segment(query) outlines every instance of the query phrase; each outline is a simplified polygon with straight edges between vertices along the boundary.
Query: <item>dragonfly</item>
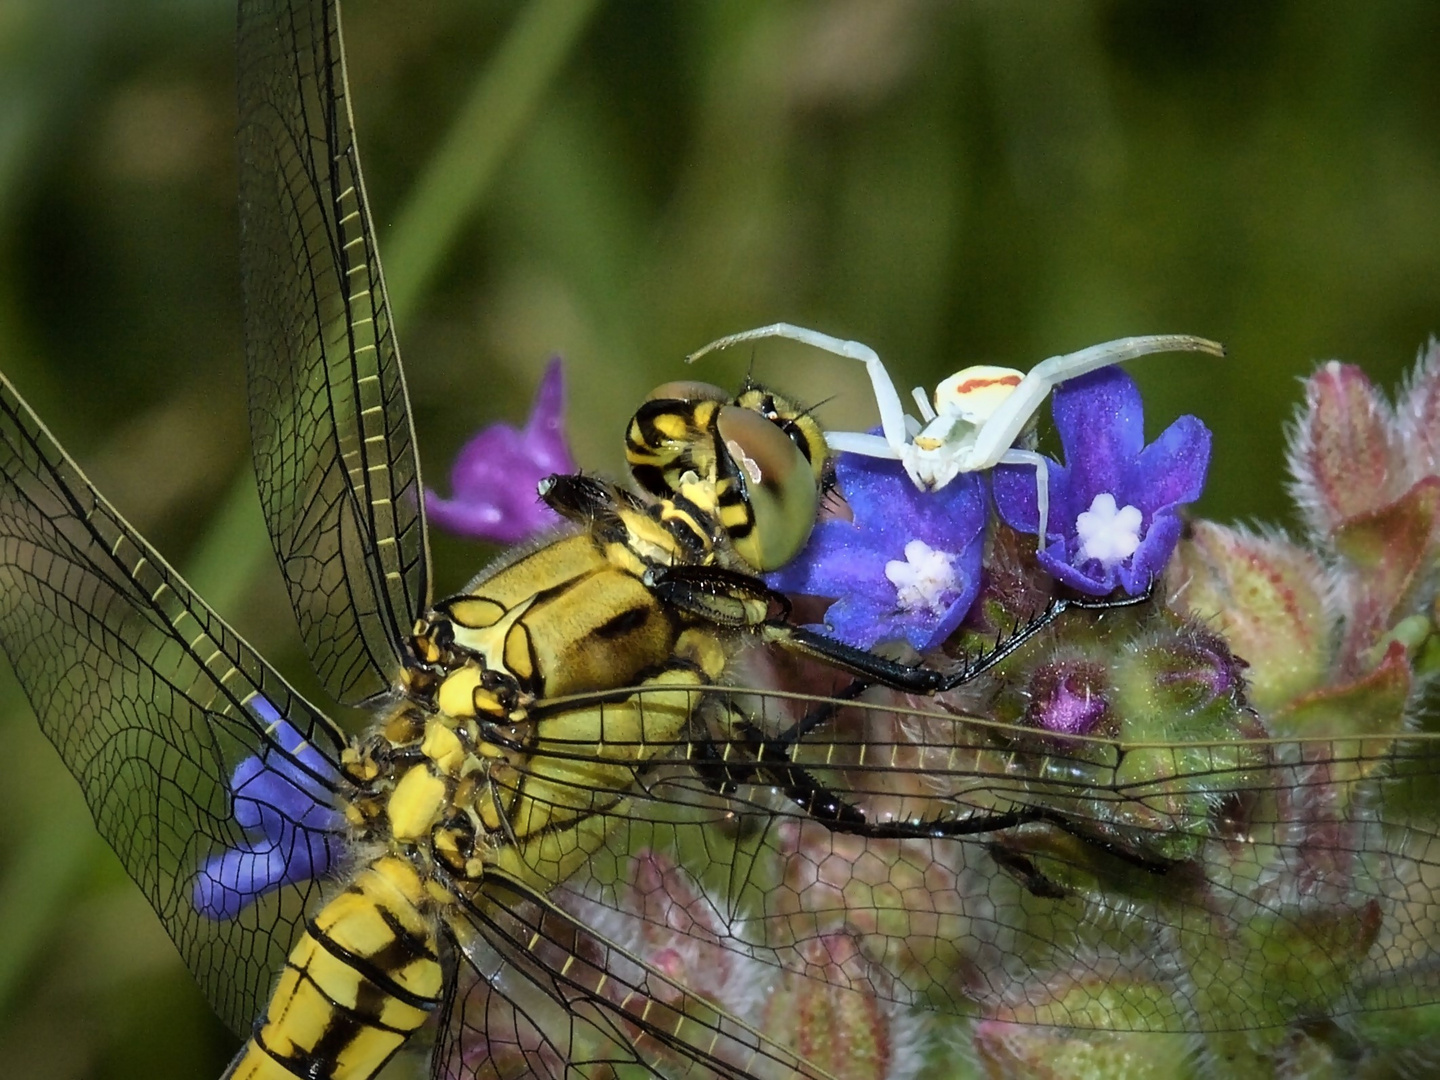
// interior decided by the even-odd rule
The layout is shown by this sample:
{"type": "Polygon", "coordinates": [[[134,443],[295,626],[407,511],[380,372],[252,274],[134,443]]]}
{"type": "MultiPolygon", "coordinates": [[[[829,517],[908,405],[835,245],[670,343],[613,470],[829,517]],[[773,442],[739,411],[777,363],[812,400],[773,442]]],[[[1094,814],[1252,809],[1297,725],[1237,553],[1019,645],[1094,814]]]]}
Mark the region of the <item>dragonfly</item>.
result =
{"type": "MultiPolygon", "coordinates": [[[[1203,1034],[1233,1059],[1259,1031],[1285,1031],[1433,1003],[1434,752],[1422,736],[1265,738],[1232,693],[1185,733],[1056,739],[1021,724],[1023,687],[1012,673],[1066,612],[1052,605],[953,680],[841,653],[801,635],[744,653],[725,687],[682,674],[636,686],[617,674],[604,694],[547,692],[538,699],[556,723],[537,738],[512,719],[521,687],[440,662],[489,628],[475,605],[433,608],[415,442],[351,129],[336,4],[242,4],[242,188],[246,219],[247,336],[261,494],[295,610],[322,684],[338,702],[382,702],[372,737],[350,739],[249,649],[103,500],[8,385],[3,388],[5,594],[0,636],[50,735],[85,788],[99,827],[151,901],[219,1014],[241,1035],[263,1034],[277,978],[304,992],[338,948],[347,895],[359,914],[427,912],[430,883],[368,847],[379,830],[424,831],[453,876],[488,855],[483,888],[449,900],[443,936],[388,925],[384,969],[385,1025],[328,1025],[306,1067],[313,1076],[337,1071],[365,1028],[407,1052],[427,1041],[431,1076],[635,1073],[746,1076],[843,1074],[866,1055],[827,1052],[798,1015],[860,1015],[898,1042],[919,1006],[1008,1030],[1203,1034]],[[454,819],[445,815],[478,759],[504,798],[454,819]],[[394,769],[413,788],[402,801],[365,799],[365,779],[394,769]],[[430,729],[415,702],[445,692],[460,724],[430,729]],[[500,834],[495,852],[477,852],[477,837],[500,834]],[[407,660],[421,672],[394,691],[407,660]]],[[[652,574],[640,606],[710,617],[774,599],[722,575],[652,574]]],[[[1144,645],[1161,613],[1143,603],[1079,616],[1084,639],[1144,645]]],[[[623,498],[608,487],[569,483],[551,494],[579,518],[623,498]]],[[[661,467],[641,482],[657,495],[677,486],[661,467]]]]}
{"type": "Polygon", "coordinates": [[[338,3],[244,2],[239,18],[242,253],[251,413],[260,499],[300,629],[321,684],[336,702],[374,710],[373,731],[352,740],[239,638],[100,495],[9,384],[0,384],[5,596],[0,639],[46,731],[83,787],[98,828],[146,895],[221,1017],[249,1037],[227,1076],[370,1076],[427,1025],[436,1075],[642,1065],[668,1054],[719,1075],[819,1072],[781,1045],[595,933],[547,895],[598,853],[610,830],[630,816],[640,778],[695,757],[701,788],[652,802],[716,817],[713,801],[750,782],[735,772],[749,745],[696,737],[692,721],[741,630],[869,680],[933,689],[971,679],[983,664],[944,677],[843,646],[785,622],[783,602],[737,565],[763,571],[793,555],[813,523],[824,466],[823,436],[808,414],[773,394],[662,388],[645,417],[682,414],[690,425],[678,447],[653,446],[652,465],[676,490],[649,502],[593,477],[551,477],[543,496],[577,528],[483,573],[459,596],[431,605],[428,545],[412,421],[351,125],[338,3]]]}

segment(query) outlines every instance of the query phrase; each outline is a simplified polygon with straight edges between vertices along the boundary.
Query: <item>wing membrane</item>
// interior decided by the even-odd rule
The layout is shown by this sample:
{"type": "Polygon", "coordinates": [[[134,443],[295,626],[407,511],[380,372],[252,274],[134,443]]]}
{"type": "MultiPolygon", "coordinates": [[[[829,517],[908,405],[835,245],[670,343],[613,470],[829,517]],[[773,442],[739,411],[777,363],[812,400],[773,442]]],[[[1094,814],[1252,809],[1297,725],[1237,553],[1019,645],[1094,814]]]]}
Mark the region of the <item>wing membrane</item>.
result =
{"type": "MultiPolygon", "coordinates": [[[[1275,739],[1126,748],[1105,740],[1066,740],[895,699],[848,703],[752,691],[711,691],[776,739],[762,747],[721,724],[651,752],[629,782],[593,788],[586,778],[601,771],[594,744],[538,742],[526,771],[525,792],[557,815],[588,809],[607,842],[558,893],[643,922],[641,956],[672,958],[697,942],[881,1000],[1009,1021],[1138,1032],[1220,1032],[1271,1027],[1440,1002],[1440,818],[1432,807],[1440,778],[1440,742],[1418,733],[1368,739],[1275,739]],[[779,734],[802,732],[783,757],[779,734]],[[1147,757],[1139,772],[1126,755],[1147,757]]],[[[624,743],[602,737],[612,762],[624,743]]],[[[521,804],[523,811],[543,820],[548,810],[521,804]]]]}
{"type": "Polygon", "coordinates": [[[565,1077],[635,1070],[658,1077],[681,1075],[741,1080],[770,1076],[823,1078],[827,1075],[732,1013],[722,995],[708,995],[666,974],[606,936],[582,902],[576,911],[564,910],[516,883],[497,877],[486,882],[481,897],[463,907],[449,923],[459,952],[455,995],[432,1055],[436,1077],[515,1076],[565,1077]]]}
{"type": "MultiPolygon", "coordinates": [[[[98,828],[157,911],[217,1012],[238,1031],[252,1020],[316,887],[312,881],[269,894],[245,920],[208,918],[197,910],[196,875],[204,865],[251,843],[237,817],[231,777],[246,757],[283,769],[321,803],[335,778],[310,755],[290,756],[273,723],[280,717],[329,762],[337,761],[343,736],[306,703],[213,612],[95,490],[11,387],[0,376],[0,641],[50,740],[80,783],[98,828]]],[[[313,819],[296,821],[290,839],[320,851],[330,840],[313,819]]]]}
{"type": "Polygon", "coordinates": [[[332,0],[303,3],[244,0],[239,18],[240,178],[245,333],[254,452],[262,506],[309,656],[327,691],[342,703],[357,704],[391,688],[414,620],[428,603],[428,548],[413,427],[355,143],[341,42],[338,6],[332,0]]]}

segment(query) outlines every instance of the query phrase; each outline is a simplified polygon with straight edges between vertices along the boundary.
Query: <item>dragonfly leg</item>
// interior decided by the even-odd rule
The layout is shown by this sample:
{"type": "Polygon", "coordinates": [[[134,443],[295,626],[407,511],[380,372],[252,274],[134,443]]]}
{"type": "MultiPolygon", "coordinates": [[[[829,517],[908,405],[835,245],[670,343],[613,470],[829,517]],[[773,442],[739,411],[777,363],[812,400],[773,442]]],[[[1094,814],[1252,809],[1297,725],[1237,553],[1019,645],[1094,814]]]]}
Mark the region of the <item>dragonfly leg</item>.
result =
{"type": "Polygon", "coordinates": [[[644,575],[645,584],[659,599],[691,615],[722,627],[758,630],[765,641],[812,658],[876,684],[909,693],[934,694],[952,690],[978,677],[1010,656],[1069,609],[1105,611],[1149,602],[1154,587],[1139,595],[1107,599],[1063,598],[1053,600],[1039,615],[1016,627],[992,649],[946,673],[922,664],[905,664],[788,622],[790,603],[784,595],[768,588],[760,579],[715,566],[651,567],[644,575]]]}
{"type": "MultiPolygon", "coordinates": [[[[1001,833],[1026,825],[1046,824],[1093,848],[1147,873],[1163,875],[1175,865],[1174,861],[1141,854],[1122,844],[1096,835],[1085,823],[1051,807],[1019,804],[1008,810],[974,812],[923,819],[872,821],[863,807],[819,781],[808,768],[792,759],[795,742],[790,733],[807,721],[803,720],[779,737],[767,737],[733,704],[720,702],[726,714],[718,722],[725,736],[699,738],[692,743],[691,760],[705,785],[723,795],[733,795],[743,784],[773,788],[810,818],[836,832],[875,840],[954,839],[1001,833]]],[[[1022,859],[1032,870],[1018,875],[1024,883],[1048,879],[1025,858],[996,843],[995,861],[1005,869],[1020,869],[1022,859]]],[[[1038,883],[1036,895],[1047,895],[1038,883]]]]}

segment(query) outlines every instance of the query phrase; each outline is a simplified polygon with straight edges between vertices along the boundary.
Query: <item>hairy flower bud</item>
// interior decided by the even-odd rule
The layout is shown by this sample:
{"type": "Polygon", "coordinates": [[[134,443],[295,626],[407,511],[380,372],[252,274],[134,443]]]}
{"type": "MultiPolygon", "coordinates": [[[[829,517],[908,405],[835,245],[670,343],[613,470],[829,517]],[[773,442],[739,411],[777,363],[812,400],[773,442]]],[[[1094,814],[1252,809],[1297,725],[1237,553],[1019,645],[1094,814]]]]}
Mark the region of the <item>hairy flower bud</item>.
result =
{"type": "Polygon", "coordinates": [[[1337,618],[1330,605],[1328,572],[1315,554],[1279,536],[1264,536],[1202,520],[1194,524],[1167,573],[1166,590],[1171,608],[1220,634],[1234,653],[1248,664],[1249,698],[1261,710],[1278,707],[1307,691],[1322,685],[1328,676],[1337,618]]]}
{"type": "Polygon", "coordinates": [[[1033,987],[1024,1002],[999,1007],[974,1025],[973,1044],[986,1076],[995,1080],[1018,1080],[1040,1076],[1053,1080],[1089,1080],[1101,1077],[1128,1077],[1137,1080],[1157,1080],[1191,1076],[1195,1049],[1184,1036],[1144,1032],[1148,1016],[1170,1007],[1163,988],[1138,976],[1109,973],[1078,972],[1033,987]],[[1075,1031],[1072,1026],[1088,1017],[1121,1031],[1075,1031]]]}
{"type": "Polygon", "coordinates": [[[1105,734],[1109,725],[1105,723],[1110,712],[1107,671],[1101,664],[1082,660],[1059,660],[1039,667],[1031,673],[1029,689],[1030,702],[1025,715],[1026,722],[1045,731],[1071,735],[1105,734]]]}
{"type": "Polygon", "coordinates": [[[1432,339],[1421,355],[1397,403],[1396,412],[1401,451],[1412,479],[1417,480],[1427,476],[1440,476],[1440,340],[1432,339]]]}
{"type": "Polygon", "coordinates": [[[1394,412],[1359,367],[1332,361],[1325,364],[1306,381],[1306,402],[1291,431],[1288,465],[1292,474],[1292,493],[1311,529],[1320,537],[1328,536],[1340,523],[1352,517],[1379,509],[1403,491],[1405,474],[1394,429],[1394,412]]]}

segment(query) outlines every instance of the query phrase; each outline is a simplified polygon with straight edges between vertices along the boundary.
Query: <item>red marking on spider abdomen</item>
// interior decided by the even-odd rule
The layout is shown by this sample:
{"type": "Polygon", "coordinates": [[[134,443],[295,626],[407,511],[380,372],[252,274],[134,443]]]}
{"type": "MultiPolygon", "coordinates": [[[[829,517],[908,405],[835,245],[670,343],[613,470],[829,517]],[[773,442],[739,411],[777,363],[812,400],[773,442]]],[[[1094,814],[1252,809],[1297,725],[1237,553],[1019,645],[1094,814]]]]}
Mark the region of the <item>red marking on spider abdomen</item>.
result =
{"type": "Polygon", "coordinates": [[[1012,374],[996,377],[973,377],[955,385],[954,392],[958,395],[966,395],[994,387],[1002,387],[1012,389],[1019,385],[1022,377],[1018,374],[1012,374]]]}

